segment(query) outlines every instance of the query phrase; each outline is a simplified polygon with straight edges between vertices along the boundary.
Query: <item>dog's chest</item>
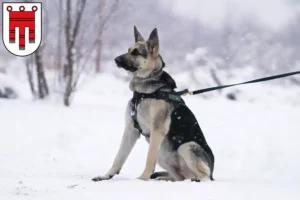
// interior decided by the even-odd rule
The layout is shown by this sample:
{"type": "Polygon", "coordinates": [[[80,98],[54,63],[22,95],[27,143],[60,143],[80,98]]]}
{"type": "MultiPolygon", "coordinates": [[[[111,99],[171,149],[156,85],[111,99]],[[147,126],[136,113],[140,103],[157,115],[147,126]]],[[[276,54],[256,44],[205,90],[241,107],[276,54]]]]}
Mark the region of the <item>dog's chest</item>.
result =
{"type": "Polygon", "coordinates": [[[146,135],[150,136],[151,134],[151,130],[162,128],[164,132],[164,134],[166,134],[168,130],[166,130],[170,122],[169,118],[168,116],[172,109],[170,106],[170,104],[163,100],[158,100],[148,98],[150,99],[143,99],[138,105],[136,110],[137,114],[137,121],[144,135],[146,135]]]}
{"type": "Polygon", "coordinates": [[[153,100],[151,99],[144,99],[146,100],[142,100],[138,105],[136,109],[137,115],[137,120],[138,124],[143,132],[143,134],[149,135],[150,137],[151,131],[151,123],[154,120],[152,115],[151,114],[151,106],[153,106],[153,100]]]}

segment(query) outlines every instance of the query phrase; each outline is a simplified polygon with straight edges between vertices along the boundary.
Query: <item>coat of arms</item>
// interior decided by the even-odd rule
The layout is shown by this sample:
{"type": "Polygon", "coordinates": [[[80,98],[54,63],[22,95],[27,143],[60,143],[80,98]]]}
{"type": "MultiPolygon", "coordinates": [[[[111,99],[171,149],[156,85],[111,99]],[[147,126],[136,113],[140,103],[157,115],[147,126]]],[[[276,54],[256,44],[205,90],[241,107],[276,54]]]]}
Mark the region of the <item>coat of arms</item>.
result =
{"type": "Polygon", "coordinates": [[[35,52],[39,47],[41,43],[42,35],[42,7],[41,3],[18,3],[4,2],[2,6],[3,19],[2,28],[2,37],[4,45],[8,51],[15,55],[20,56],[26,56],[31,54],[35,52]]]}

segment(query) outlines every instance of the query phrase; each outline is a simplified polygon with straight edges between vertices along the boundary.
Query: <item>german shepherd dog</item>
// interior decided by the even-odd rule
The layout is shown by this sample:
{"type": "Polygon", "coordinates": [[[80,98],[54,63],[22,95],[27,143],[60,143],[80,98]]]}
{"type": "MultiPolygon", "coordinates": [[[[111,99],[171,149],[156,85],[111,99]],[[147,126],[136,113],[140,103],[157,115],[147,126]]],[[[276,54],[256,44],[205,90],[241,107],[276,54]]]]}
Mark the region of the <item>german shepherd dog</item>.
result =
{"type": "MultiPolygon", "coordinates": [[[[214,160],[214,156],[207,142],[194,115],[184,103],[177,104],[164,99],[154,98],[144,98],[142,96],[135,108],[136,116],[135,123],[132,114],[132,98],[129,102],[126,111],[126,125],[119,150],[109,171],[103,176],[97,176],[91,180],[98,181],[107,180],[118,174],[138,139],[143,134],[149,144],[146,164],[143,172],[138,179],[145,180],[154,179],[158,180],[181,181],[188,179],[194,181],[213,180],[214,160]],[[154,172],[157,162],[165,171],[160,172],[154,172]]],[[[158,33],[156,28],[152,31],[148,40],[144,39],[135,26],[134,27],[135,44],[129,48],[128,52],[115,58],[115,62],[118,67],[129,71],[132,76],[129,88],[135,94],[151,95],[158,91],[169,92],[173,92],[176,87],[176,83],[169,74],[163,71],[165,64],[159,52],[159,40],[158,33]]]]}

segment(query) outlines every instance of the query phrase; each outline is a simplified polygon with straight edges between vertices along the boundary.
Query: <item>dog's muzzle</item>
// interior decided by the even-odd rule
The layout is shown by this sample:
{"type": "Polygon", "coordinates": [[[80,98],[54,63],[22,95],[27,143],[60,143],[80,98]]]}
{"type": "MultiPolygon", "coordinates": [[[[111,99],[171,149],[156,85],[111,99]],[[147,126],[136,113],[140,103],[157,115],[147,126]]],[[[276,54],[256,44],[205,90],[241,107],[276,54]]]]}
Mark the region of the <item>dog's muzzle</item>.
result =
{"type": "Polygon", "coordinates": [[[119,56],[115,58],[115,62],[119,68],[121,68],[122,60],[121,56],[119,56]]]}
{"type": "Polygon", "coordinates": [[[131,72],[133,72],[137,71],[137,68],[133,67],[133,65],[131,65],[125,62],[125,58],[124,60],[123,55],[116,57],[115,60],[116,65],[120,68],[122,68],[131,72]]]}

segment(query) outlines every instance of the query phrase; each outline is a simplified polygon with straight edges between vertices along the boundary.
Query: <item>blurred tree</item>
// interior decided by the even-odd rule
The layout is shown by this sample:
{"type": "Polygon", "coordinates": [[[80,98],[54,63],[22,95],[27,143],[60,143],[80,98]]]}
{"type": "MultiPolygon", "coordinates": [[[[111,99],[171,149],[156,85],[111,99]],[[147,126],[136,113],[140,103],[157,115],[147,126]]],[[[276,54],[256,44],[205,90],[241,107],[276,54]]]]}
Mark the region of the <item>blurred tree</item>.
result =
{"type": "Polygon", "coordinates": [[[112,16],[117,10],[120,0],[114,0],[113,4],[110,9],[108,13],[105,16],[105,8],[107,8],[107,0],[99,0],[98,3],[98,8],[99,6],[98,13],[98,18],[99,20],[97,24],[97,35],[95,43],[96,47],[96,53],[95,64],[96,68],[95,69],[96,73],[99,73],[101,68],[101,58],[103,45],[103,41],[102,36],[103,38],[103,33],[108,23],[110,23],[110,20],[112,16]]]}
{"type": "Polygon", "coordinates": [[[33,56],[28,56],[26,59],[25,64],[26,62],[26,71],[29,84],[31,92],[34,97],[36,97],[36,93],[34,81],[33,74],[33,66],[34,68],[33,63],[34,63],[33,59],[33,56]]]}
{"type": "Polygon", "coordinates": [[[75,13],[73,15],[71,0],[66,0],[66,16],[65,29],[66,47],[67,51],[66,58],[66,62],[64,66],[64,74],[67,79],[67,81],[64,96],[64,105],[66,106],[70,106],[70,100],[71,96],[74,91],[75,87],[74,82],[74,73],[75,55],[76,51],[75,44],[78,34],[80,30],[81,20],[83,13],[84,12],[87,0],[77,0],[75,13]]]}
{"type": "MultiPolygon", "coordinates": [[[[25,60],[26,64],[27,74],[30,87],[31,91],[34,96],[36,96],[36,93],[34,88],[34,84],[32,72],[32,68],[33,62],[36,67],[37,80],[37,84],[38,90],[37,96],[39,99],[43,99],[47,96],[49,95],[49,90],[48,85],[45,74],[43,56],[43,51],[45,44],[46,43],[42,43],[38,49],[37,49],[33,55],[31,55],[25,60]]],[[[44,31],[41,32],[46,34],[43,36],[46,36],[48,33],[47,29],[48,25],[47,12],[46,7],[43,7],[44,11],[43,13],[42,11],[44,22],[43,20],[43,25],[44,31]]],[[[24,0],[24,2],[34,2],[31,0],[24,0]]]]}

